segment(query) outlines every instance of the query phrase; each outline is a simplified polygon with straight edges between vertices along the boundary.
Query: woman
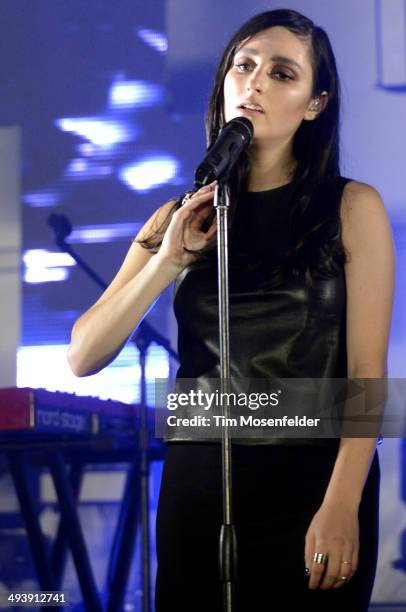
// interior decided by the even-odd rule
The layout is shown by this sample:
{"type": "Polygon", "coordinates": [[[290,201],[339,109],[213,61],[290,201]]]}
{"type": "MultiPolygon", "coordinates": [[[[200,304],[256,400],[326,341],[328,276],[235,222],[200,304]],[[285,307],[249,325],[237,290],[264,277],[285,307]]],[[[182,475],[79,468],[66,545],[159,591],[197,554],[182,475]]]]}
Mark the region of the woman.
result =
{"type": "MultiPolygon", "coordinates": [[[[210,145],[221,127],[236,116],[247,116],[254,125],[254,140],[231,176],[230,285],[231,373],[249,378],[312,377],[384,378],[393,291],[393,252],[390,228],[380,195],[371,186],[339,176],[339,84],[333,52],[325,32],[294,10],[274,10],[255,16],[240,28],[227,47],[219,65],[209,107],[207,125],[210,145]]],[[[371,595],[377,558],[379,471],[375,438],[307,439],[237,440],[233,445],[234,510],[239,552],[239,576],[236,589],[237,610],[290,609],[366,612],[371,595]]],[[[132,245],[119,272],[101,298],[75,323],[68,357],[73,370],[79,377],[100,370],[116,356],[137,324],[163,290],[176,279],[175,310],[179,326],[180,377],[199,378],[219,376],[216,301],[215,221],[212,214],[214,183],[190,197],[166,203],[147,222],[132,245]]],[[[222,610],[222,599],[217,567],[218,534],[221,521],[221,456],[219,443],[193,442],[176,430],[168,444],[157,521],[158,568],[156,610],[222,610]]]]}

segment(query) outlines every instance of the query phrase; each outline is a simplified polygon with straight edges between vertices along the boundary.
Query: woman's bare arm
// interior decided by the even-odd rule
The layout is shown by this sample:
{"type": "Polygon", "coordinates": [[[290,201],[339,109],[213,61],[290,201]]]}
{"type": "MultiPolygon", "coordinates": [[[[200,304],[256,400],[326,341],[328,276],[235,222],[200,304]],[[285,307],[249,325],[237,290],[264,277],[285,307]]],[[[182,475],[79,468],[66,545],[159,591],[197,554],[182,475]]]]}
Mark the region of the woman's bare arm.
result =
{"type": "MultiPolygon", "coordinates": [[[[173,279],[170,268],[158,265],[152,253],[134,241],[131,245],[121,266],[113,280],[94,305],[90,308],[75,322],[71,334],[71,341],[68,351],[68,361],[75,375],[84,376],[95,373],[113,360],[127,340],[132,331],[159,295],[173,279]]],[[[157,220],[169,212],[172,203],[168,202],[157,211],[147,222],[138,234],[136,239],[144,238],[157,224],[157,220]]]]}
{"type": "MultiPolygon", "coordinates": [[[[349,253],[349,260],[346,267],[347,303],[347,357],[349,378],[385,378],[387,374],[387,355],[394,290],[394,252],[392,235],[389,222],[382,199],[377,191],[368,185],[362,183],[352,182],[347,185],[342,205],[343,235],[344,246],[349,253]]],[[[372,456],[376,445],[376,438],[342,438],[336,465],[326,495],[327,499],[340,499],[355,504],[359,503],[372,456]]]]}
{"type": "MultiPolygon", "coordinates": [[[[394,253],[391,229],[382,200],[378,192],[366,184],[351,182],[346,186],[342,206],[343,243],[350,256],[345,268],[347,291],[347,357],[349,378],[378,379],[387,377],[387,355],[394,287],[394,253]]],[[[307,567],[311,568],[309,588],[340,588],[346,583],[339,578],[344,574],[349,580],[357,570],[359,551],[358,508],[376,445],[376,437],[342,437],[332,473],[322,504],[312,521],[306,536],[305,559],[307,567]],[[314,552],[328,553],[327,567],[313,563],[314,552]]]]}
{"type": "MultiPolygon", "coordinates": [[[[173,214],[157,254],[153,254],[136,242],[133,242],[116,276],[97,302],[80,317],[73,326],[68,354],[68,361],[73,372],[78,376],[85,376],[95,373],[111,362],[120,351],[133,331],[159,296],[176,278],[180,271],[196,259],[195,255],[186,252],[184,247],[196,250],[204,248],[216,230],[213,223],[207,233],[201,231],[202,224],[212,209],[212,187],[203,190],[173,214]]],[[[173,206],[173,202],[167,202],[147,222],[138,234],[136,239],[142,239],[160,225],[173,206]]]]}

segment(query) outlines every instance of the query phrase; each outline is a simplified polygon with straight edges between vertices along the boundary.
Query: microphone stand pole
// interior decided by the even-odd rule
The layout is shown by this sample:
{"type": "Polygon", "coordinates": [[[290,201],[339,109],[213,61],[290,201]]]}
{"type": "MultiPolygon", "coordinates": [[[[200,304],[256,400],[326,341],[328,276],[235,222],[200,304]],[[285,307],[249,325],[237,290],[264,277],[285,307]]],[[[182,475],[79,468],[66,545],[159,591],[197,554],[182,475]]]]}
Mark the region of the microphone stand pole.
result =
{"type": "MultiPolygon", "coordinates": [[[[232,471],[231,438],[228,423],[230,414],[228,402],[222,402],[222,483],[223,505],[223,522],[220,533],[219,542],[219,558],[220,574],[223,587],[223,612],[232,612],[234,608],[236,574],[237,570],[237,541],[233,520],[232,497],[232,471]]],[[[229,290],[228,267],[228,213],[230,202],[230,194],[226,179],[219,181],[216,187],[214,197],[214,206],[216,210],[217,221],[218,287],[219,335],[220,353],[221,393],[228,393],[230,386],[230,357],[229,334],[229,290]]]]}

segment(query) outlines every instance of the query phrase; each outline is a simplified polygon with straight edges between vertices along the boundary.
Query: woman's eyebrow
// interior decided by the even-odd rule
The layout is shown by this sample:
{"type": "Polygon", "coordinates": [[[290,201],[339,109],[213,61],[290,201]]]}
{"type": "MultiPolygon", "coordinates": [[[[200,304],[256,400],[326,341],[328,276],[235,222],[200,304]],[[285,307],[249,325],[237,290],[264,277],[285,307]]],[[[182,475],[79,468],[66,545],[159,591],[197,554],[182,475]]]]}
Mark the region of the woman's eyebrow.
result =
{"type": "MultiPolygon", "coordinates": [[[[303,70],[302,66],[294,60],[285,56],[281,55],[272,55],[270,58],[271,61],[282,62],[292,65],[293,65],[298,68],[298,69],[303,70]]],[[[259,55],[259,53],[256,49],[245,47],[243,47],[236,52],[236,54],[242,52],[248,52],[254,55],[259,55]]]]}

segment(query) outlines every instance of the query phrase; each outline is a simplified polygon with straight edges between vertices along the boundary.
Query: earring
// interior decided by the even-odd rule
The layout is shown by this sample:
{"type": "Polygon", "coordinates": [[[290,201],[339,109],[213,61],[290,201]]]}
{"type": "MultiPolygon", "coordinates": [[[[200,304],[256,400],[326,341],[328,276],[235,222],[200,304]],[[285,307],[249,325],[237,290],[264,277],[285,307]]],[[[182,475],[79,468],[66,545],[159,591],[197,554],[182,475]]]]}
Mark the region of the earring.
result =
{"type": "Polygon", "coordinates": [[[309,111],[314,112],[320,112],[321,108],[321,102],[319,96],[312,101],[312,102],[309,108],[309,111]]]}

